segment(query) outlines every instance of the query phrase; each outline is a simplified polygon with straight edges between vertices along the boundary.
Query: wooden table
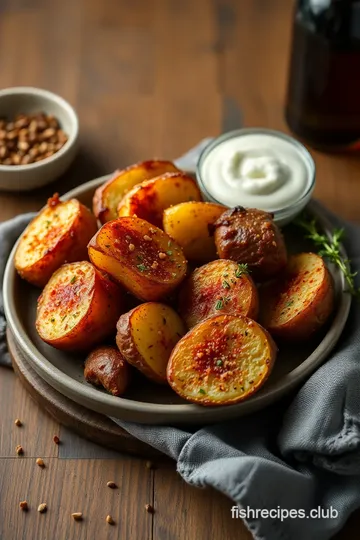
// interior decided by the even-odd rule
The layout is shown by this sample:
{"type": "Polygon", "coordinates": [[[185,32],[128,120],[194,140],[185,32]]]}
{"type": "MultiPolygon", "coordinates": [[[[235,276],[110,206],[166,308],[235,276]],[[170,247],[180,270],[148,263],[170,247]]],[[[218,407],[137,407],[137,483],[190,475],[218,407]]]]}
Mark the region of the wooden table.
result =
{"type": "MultiPolygon", "coordinates": [[[[248,126],[266,126],[287,131],[282,114],[291,23],[291,2],[286,0],[45,0],[0,0],[0,86],[29,85],[44,87],[61,94],[78,109],[81,127],[81,150],[70,172],[54,185],[30,194],[0,194],[0,218],[4,220],[18,213],[39,208],[56,189],[61,193],[78,184],[136,161],[154,157],[175,158],[206,136],[215,135],[242,122],[248,126]]],[[[145,460],[116,454],[81,439],[60,426],[34,404],[11,371],[0,368],[0,540],[53,540],[92,539],[217,540],[238,538],[244,540],[252,538],[243,525],[230,517],[231,502],[214,491],[190,488],[178,477],[172,464],[161,465],[156,471],[145,468],[145,460]],[[31,511],[26,514],[19,510],[19,500],[29,500],[31,511]],[[82,511],[85,519],[82,523],[75,523],[69,514],[82,511]],[[47,502],[48,514],[41,515],[35,510],[40,502],[47,502]],[[25,454],[21,459],[14,454],[16,444],[23,444],[25,454]],[[44,459],[46,467],[43,471],[34,463],[37,456],[44,459]],[[117,481],[119,489],[111,490],[105,486],[108,480],[117,481]],[[113,527],[104,522],[108,513],[117,521],[113,527]],[[155,507],[155,515],[147,513],[144,507],[148,502],[155,507]],[[25,423],[20,429],[13,424],[16,417],[25,423]],[[53,443],[55,433],[63,443],[58,446],[53,443]]],[[[360,165],[358,157],[331,156],[314,153],[318,170],[316,196],[343,217],[358,220],[360,165]]],[[[352,518],[338,538],[357,539],[359,515],[352,518]]]]}

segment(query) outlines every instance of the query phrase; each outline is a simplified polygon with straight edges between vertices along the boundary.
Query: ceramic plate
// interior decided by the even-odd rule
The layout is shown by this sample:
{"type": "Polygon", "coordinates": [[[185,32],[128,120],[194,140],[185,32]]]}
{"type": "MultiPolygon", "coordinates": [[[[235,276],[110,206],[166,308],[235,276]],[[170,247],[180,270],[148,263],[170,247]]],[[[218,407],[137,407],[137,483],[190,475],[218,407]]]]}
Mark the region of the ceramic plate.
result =
{"type": "MultiPolygon", "coordinates": [[[[333,318],[321,334],[305,343],[281,348],[273,372],[264,387],[248,401],[230,406],[216,407],[203,407],[185,402],[167,387],[156,385],[138,376],[125,398],[114,397],[88,384],[83,377],[83,356],[73,355],[56,350],[42,342],[35,331],[36,300],[40,292],[19,278],[14,268],[14,258],[15,246],[8,262],[4,278],[4,304],[8,324],[18,344],[37,373],[53,387],[64,395],[76,402],[98,412],[124,420],[150,424],[191,424],[206,424],[242,416],[263,408],[274,402],[304,381],[327,357],[340,337],[348,316],[351,300],[350,296],[343,292],[344,284],[341,273],[331,267],[336,289],[336,308],[333,318]]],[[[92,181],[79,187],[65,195],[64,199],[75,197],[90,207],[94,190],[109,177],[105,176],[92,181]]],[[[304,244],[302,232],[289,225],[284,231],[288,246],[292,247],[291,251],[310,250],[314,247],[304,244]]],[[[315,202],[311,202],[309,208],[328,235],[331,228],[321,208],[315,202]]]]}

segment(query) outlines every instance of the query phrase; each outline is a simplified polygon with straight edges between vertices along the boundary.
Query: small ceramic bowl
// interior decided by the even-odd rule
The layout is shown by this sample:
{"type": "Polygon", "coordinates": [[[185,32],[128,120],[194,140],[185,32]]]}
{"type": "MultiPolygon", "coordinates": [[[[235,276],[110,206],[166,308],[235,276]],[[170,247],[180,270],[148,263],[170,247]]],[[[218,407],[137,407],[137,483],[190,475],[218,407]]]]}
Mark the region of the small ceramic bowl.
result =
{"type": "Polygon", "coordinates": [[[30,87],[12,87],[0,91],[0,118],[5,117],[11,119],[17,114],[21,113],[28,114],[43,112],[50,115],[54,115],[58,120],[61,127],[69,138],[62,148],[51,156],[35,163],[19,165],[6,165],[0,164],[0,190],[26,191],[43,186],[53,181],[64,173],[70,165],[74,158],[77,150],[78,144],[79,123],[75,111],[69,103],[59,96],[46,90],[30,87]]]}

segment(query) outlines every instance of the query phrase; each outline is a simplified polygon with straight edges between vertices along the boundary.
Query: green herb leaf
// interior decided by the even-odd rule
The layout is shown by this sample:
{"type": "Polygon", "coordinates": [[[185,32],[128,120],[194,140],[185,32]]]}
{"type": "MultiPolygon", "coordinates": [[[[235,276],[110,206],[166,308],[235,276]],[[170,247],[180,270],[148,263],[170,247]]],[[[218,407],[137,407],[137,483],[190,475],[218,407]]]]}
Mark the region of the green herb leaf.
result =
{"type": "Polygon", "coordinates": [[[137,264],[137,268],[142,272],[143,272],[149,269],[148,268],[147,266],[143,264],[139,264],[138,266],[137,264]]]}
{"type": "Polygon", "coordinates": [[[223,361],[220,359],[216,361],[216,365],[218,366],[222,366],[223,365],[223,361]]]}
{"type": "Polygon", "coordinates": [[[291,301],[286,302],[285,307],[290,307],[292,304],[293,306],[294,300],[289,300],[291,301]]]}
{"type": "Polygon", "coordinates": [[[351,272],[350,261],[342,258],[341,251],[341,242],[344,237],[344,229],[334,229],[331,235],[328,236],[319,232],[317,223],[314,218],[311,219],[304,211],[299,217],[295,219],[294,223],[306,231],[305,237],[313,241],[313,242],[319,249],[318,253],[320,256],[325,258],[339,268],[343,275],[347,285],[347,292],[360,300],[360,288],[356,287],[354,279],[357,275],[357,272],[351,272]]]}
{"type": "Polygon", "coordinates": [[[199,393],[204,394],[206,394],[205,390],[201,388],[199,389],[199,393]]]}
{"type": "Polygon", "coordinates": [[[76,276],[73,276],[70,282],[72,284],[74,284],[76,280],[76,276]]]}
{"type": "Polygon", "coordinates": [[[228,281],[224,280],[222,284],[222,287],[226,289],[230,289],[230,283],[229,285],[228,281]]]}
{"type": "Polygon", "coordinates": [[[250,272],[247,264],[245,263],[239,263],[238,266],[237,270],[235,272],[235,276],[236,278],[240,278],[243,274],[249,274],[249,272],[250,272]]]}
{"type": "Polygon", "coordinates": [[[173,252],[171,251],[166,251],[166,252],[168,256],[172,256],[173,252]]]}
{"type": "Polygon", "coordinates": [[[223,301],[221,300],[219,300],[216,302],[215,309],[218,310],[222,309],[223,305],[223,301]]]}

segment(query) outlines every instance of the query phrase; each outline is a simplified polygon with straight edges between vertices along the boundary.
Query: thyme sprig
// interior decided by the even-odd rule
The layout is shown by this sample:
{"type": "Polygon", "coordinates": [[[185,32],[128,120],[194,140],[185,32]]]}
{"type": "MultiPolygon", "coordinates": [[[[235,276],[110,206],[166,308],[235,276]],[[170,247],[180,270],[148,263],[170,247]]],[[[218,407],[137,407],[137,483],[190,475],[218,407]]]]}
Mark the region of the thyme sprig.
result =
{"type": "Polygon", "coordinates": [[[327,259],[339,268],[343,275],[347,285],[347,292],[355,297],[360,298],[360,289],[355,286],[354,278],[357,276],[358,272],[352,272],[350,266],[350,259],[343,259],[341,255],[341,241],[343,240],[345,232],[344,229],[334,229],[330,238],[324,234],[321,234],[318,229],[316,219],[310,218],[305,214],[303,212],[294,222],[295,224],[307,231],[306,238],[310,239],[319,248],[318,255],[327,259]]]}

